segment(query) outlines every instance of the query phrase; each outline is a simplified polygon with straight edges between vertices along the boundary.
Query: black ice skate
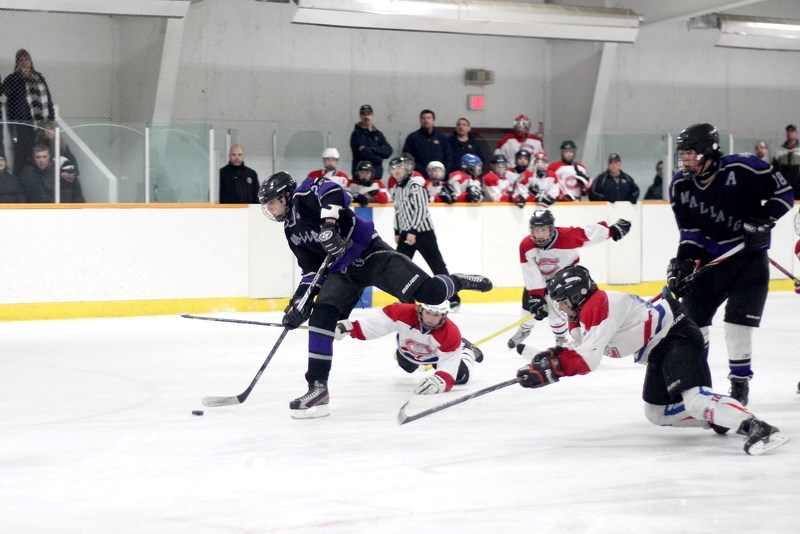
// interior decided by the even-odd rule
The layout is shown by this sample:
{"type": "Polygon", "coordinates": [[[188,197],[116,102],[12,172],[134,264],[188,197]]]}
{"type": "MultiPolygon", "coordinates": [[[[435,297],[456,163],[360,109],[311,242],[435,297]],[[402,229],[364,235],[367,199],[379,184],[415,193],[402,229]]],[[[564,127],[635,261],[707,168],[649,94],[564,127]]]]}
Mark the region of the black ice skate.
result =
{"type": "Polygon", "coordinates": [[[727,375],[731,383],[731,387],[729,391],[731,397],[740,402],[743,406],[747,406],[749,398],[749,383],[750,377],[745,377],[733,375],[727,375]]]}
{"type": "Polygon", "coordinates": [[[293,418],[299,419],[324,417],[330,415],[329,399],[330,399],[326,380],[316,380],[310,384],[306,394],[290,402],[290,413],[293,418]]]}
{"type": "Polygon", "coordinates": [[[459,274],[450,274],[451,279],[458,281],[460,285],[459,291],[462,290],[472,290],[482,292],[487,292],[491,290],[493,286],[491,280],[486,277],[481,275],[459,274]]]}
{"type": "Polygon", "coordinates": [[[763,421],[753,418],[742,423],[737,433],[746,435],[744,450],[748,455],[760,455],[783,445],[789,441],[789,437],[781,434],[778,428],[770,425],[763,421]]]}
{"type": "Polygon", "coordinates": [[[462,337],[462,341],[464,348],[469,350],[473,353],[475,362],[480,363],[484,360],[484,356],[482,351],[474,344],[468,340],[462,337]]]}

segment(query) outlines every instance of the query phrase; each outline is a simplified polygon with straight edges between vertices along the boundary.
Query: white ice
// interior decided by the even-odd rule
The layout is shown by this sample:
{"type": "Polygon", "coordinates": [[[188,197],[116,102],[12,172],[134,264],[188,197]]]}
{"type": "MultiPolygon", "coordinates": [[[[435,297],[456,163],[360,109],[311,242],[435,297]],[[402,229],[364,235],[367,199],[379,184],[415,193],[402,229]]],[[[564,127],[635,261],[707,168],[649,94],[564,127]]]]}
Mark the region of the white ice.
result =
{"type": "MultiPolygon", "coordinates": [[[[708,430],[654,427],[644,418],[640,392],[644,369],[628,359],[604,361],[596,372],[536,390],[508,387],[400,427],[395,420],[399,407],[410,399],[409,414],[513,377],[524,361],[504,345],[511,331],[484,343],[485,361],[475,366],[471,382],[447,394],[421,397],[410,392],[423,373],[406,374],[395,364],[393,339],[337,342],[330,384],[332,416],[321,420],[292,420],[287,402],[305,392],[306,332],[290,332],[244,405],[204,409],[200,399],[207,395],[235,395],[245,390],[277,339],[281,329],[160,317],[3,323],[0,331],[0,532],[9,533],[187,533],[426,533],[430,532],[503,533],[796,533],[800,530],[800,369],[797,317],[800,297],[787,293],[770,294],[764,322],[756,334],[750,410],[795,439],[785,446],[759,458],[744,454],[741,435],[719,436],[708,430]],[[194,409],[206,410],[203,417],[191,416],[194,409]]],[[[518,320],[517,305],[466,305],[453,317],[466,337],[476,341],[518,320]]],[[[727,391],[727,368],[720,316],[712,329],[711,369],[720,390],[727,391]]],[[[542,322],[528,341],[542,348],[552,343],[548,327],[542,322]]],[[[220,315],[278,322],[280,313],[220,315]]]]}

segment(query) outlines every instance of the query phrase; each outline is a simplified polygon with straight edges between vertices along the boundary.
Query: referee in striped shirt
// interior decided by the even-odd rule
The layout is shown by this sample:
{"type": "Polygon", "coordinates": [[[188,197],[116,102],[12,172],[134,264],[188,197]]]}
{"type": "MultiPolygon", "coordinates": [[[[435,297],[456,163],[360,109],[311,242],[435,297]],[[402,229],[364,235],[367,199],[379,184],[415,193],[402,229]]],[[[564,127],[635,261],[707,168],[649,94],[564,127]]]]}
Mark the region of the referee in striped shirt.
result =
{"type": "MultiPolygon", "coordinates": [[[[428,208],[428,194],[425,188],[424,178],[417,176],[412,178],[412,173],[408,169],[409,159],[403,156],[398,156],[391,159],[389,163],[390,174],[398,182],[393,194],[393,200],[395,211],[394,226],[395,240],[398,252],[412,258],[418,249],[434,275],[448,275],[449,272],[439,249],[437,240],[428,208]]],[[[452,311],[457,311],[460,306],[460,299],[458,294],[454,294],[450,302],[452,311]]]]}

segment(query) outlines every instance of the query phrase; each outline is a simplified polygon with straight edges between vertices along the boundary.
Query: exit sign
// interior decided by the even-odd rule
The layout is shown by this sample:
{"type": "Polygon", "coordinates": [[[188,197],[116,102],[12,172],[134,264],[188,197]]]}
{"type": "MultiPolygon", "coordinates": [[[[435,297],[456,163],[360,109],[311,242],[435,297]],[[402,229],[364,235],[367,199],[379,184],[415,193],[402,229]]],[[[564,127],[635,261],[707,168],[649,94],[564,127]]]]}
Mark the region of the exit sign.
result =
{"type": "Polygon", "coordinates": [[[467,100],[467,110],[484,110],[485,103],[485,99],[484,95],[468,95],[467,100]]]}

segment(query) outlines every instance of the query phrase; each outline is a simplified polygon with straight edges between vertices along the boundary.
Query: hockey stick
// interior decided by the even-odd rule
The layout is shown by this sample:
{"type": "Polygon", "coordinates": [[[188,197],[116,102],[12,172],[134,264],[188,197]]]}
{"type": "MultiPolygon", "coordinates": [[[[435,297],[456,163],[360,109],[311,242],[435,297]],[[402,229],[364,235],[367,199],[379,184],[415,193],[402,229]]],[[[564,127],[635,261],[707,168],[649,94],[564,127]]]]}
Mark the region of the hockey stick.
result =
{"type": "Polygon", "coordinates": [[[406,408],[411,401],[406,402],[401,408],[398,414],[397,420],[399,425],[414,421],[472,399],[509,386],[521,382],[523,378],[518,377],[478,390],[472,393],[433,407],[413,415],[406,415],[406,408]]]}
{"type": "MultiPolygon", "coordinates": [[[[247,399],[250,394],[290,329],[285,326],[282,332],[275,344],[248,387],[240,394],[236,396],[221,397],[219,396],[207,396],[202,399],[202,405],[209,407],[213,407],[233,405],[242,403],[247,399]]],[[[327,255],[322,264],[316,273],[305,293],[297,305],[297,309],[302,309],[308,301],[312,297],[312,293],[317,283],[327,268],[332,259],[332,255],[327,255]]]]}
{"type": "Polygon", "coordinates": [[[496,332],[489,335],[474,343],[476,345],[480,345],[510,330],[533,318],[533,314],[526,316],[519,320],[501,329],[496,332]]]}
{"type": "Polygon", "coordinates": [[[800,280],[794,276],[791,272],[786,269],[771,258],[769,258],[769,261],[773,266],[790,279],[796,283],[800,283],[800,280]]]}
{"type": "MultiPolygon", "coordinates": [[[[720,264],[744,249],[744,243],[740,243],[731,249],[697,269],[681,281],[680,285],[675,290],[671,290],[673,294],[677,293],[686,288],[690,284],[700,275],[706,272],[714,266],[720,264]]],[[[651,297],[650,302],[654,302],[662,298],[661,294],[651,297]]]]}
{"type": "MultiPolygon", "coordinates": [[[[230,323],[255,325],[273,327],[284,327],[282,323],[263,322],[248,320],[221,318],[199,316],[186,313],[179,315],[183,318],[201,320],[230,323]]],[[[304,325],[297,328],[301,329],[307,329],[307,326],[304,325]]]]}

